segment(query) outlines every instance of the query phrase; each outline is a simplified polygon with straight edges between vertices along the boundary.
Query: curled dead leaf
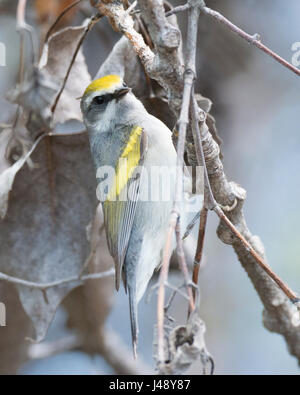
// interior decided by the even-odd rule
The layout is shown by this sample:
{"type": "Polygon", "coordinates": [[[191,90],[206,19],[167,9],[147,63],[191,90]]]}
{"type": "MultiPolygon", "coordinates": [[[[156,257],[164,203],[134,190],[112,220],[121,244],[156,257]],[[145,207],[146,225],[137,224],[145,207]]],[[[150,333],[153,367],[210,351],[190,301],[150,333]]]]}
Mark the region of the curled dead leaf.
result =
{"type": "MultiPolygon", "coordinates": [[[[86,29],[85,25],[77,27],[68,27],[52,35],[43,50],[39,68],[48,75],[52,82],[61,88],[63,85],[73,57],[76,51],[78,45],[86,29]]],[[[71,120],[75,120],[82,121],[82,118],[79,101],[75,99],[81,96],[84,90],[90,83],[91,79],[84,56],[81,49],[80,49],[73,64],[72,68],[54,114],[54,124],[61,123],[71,120]]],[[[60,91],[57,90],[55,98],[60,91]]],[[[55,103],[53,99],[52,105],[55,103]]]]}
{"type": "Polygon", "coordinates": [[[6,157],[6,150],[10,142],[12,131],[11,129],[4,129],[0,134],[0,218],[2,219],[6,216],[8,205],[9,194],[12,188],[14,181],[16,175],[26,162],[37,145],[38,141],[33,145],[31,149],[27,154],[23,154],[15,163],[11,165],[6,157]]]}
{"type": "Polygon", "coordinates": [[[52,131],[57,123],[64,123],[70,120],[82,120],[79,101],[75,99],[83,94],[82,93],[91,80],[84,57],[80,49],[75,59],[73,59],[81,39],[86,29],[85,25],[84,26],[66,28],[52,35],[49,40],[44,46],[39,65],[31,68],[22,84],[15,87],[8,95],[9,100],[14,103],[18,103],[23,108],[23,115],[26,120],[26,126],[33,140],[40,135],[52,131]],[[59,96],[59,102],[53,115],[53,106],[59,96]],[[72,63],[71,72],[68,71],[72,63]]]}
{"type": "Polygon", "coordinates": [[[20,105],[27,116],[26,126],[33,140],[39,135],[43,133],[48,132],[53,128],[53,119],[51,109],[51,105],[54,99],[55,95],[59,88],[59,84],[49,76],[46,70],[40,70],[37,66],[33,66],[31,70],[30,70],[21,86],[19,85],[7,94],[8,99],[12,102],[20,105]]]}
{"type": "Polygon", "coordinates": [[[170,359],[164,363],[159,365],[160,374],[182,374],[197,360],[205,362],[210,358],[206,348],[204,336],[206,328],[204,323],[200,316],[199,308],[197,308],[191,313],[186,326],[177,326],[170,332],[167,341],[167,351],[170,359]]]}

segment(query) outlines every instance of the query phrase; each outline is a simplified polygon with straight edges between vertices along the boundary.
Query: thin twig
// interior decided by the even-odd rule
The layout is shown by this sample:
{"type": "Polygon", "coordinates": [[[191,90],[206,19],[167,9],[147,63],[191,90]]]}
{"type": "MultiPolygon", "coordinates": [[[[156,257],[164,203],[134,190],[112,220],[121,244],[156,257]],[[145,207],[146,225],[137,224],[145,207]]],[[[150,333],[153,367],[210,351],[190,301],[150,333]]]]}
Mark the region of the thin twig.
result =
{"type": "Polygon", "coordinates": [[[104,16],[98,13],[97,14],[90,18],[90,20],[85,29],[81,37],[75,50],[66,74],[64,79],[60,90],[57,95],[53,105],[51,109],[53,115],[56,109],[60,98],[64,90],[69,77],[70,73],[75,61],[82,44],[85,39],[87,35],[93,27],[93,26],[104,16]]]}
{"type": "Polygon", "coordinates": [[[128,14],[130,14],[134,9],[137,5],[137,0],[136,0],[126,9],[125,13],[128,14]]]}
{"type": "Polygon", "coordinates": [[[189,12],[189,16],[187,40],[188,43],[186,67],[184,77],[184,85],[181,110],[178,122],[179,128],[177,150],[177,163],[176,186],[175,198],[168,231],[167,236],[167,241],[164,249],[162,266],[159,279],[159,285],[157,309],[157,325],[158,347],[158,358],[159,364],[163,364],[165,360],[164,341],[164,309],[165,291],[164,286],[168,277],[169,265],[171,253],[172,239],[179,216],[178,202],[181,200],[183,192],[183,174],[184,152],[187,128],[189,120],[189,108],[192,89],[196,73],[195,71],[197,31],[199,12],[199,7],[193,7],[189,12]]]}
{"type": "MultiPolygon", "coordinates": [[[[204,205],[200,213],[200,220],[198,236],[197,247],[195,256],[194,260],[193,279],[193,283],[198,284],[198,281],[200,266],[203,254],[203,250],[205,234],[207,221],[207,217],[208,211],[207,209],[204,205]]],[[[196,300],[196,292],[194,289],[193,292],[194,300],[196,300]]]]}
{"type": "Polygon", "coordinates": [[[184,276],[185,284],[189,298],[189,310],[192,311],[194,310],[195,306],[192,289],[191,290],[189,275],[188,269],[185,257],[183,246],[183,242],[181,236],[179,222],[178,220],[175,231],[176,235],[177,250],[177,254],[181,270],[184,276]]]}
{"type": "MultiPolygon", "coordinates": [[[[300,70],[284,59],[261,42],[258,34],[251,35],[247,33],[237,26],[230,21],[220,13],[207,7],[202,7],[201,10],[202,13],[212,18],[219,23],[223,24],[229,28],[233,32],[238,35],[264,52],[273,58],[285,67],[289,69],[297,75],[300,76],[300,70]]],[[[187,4],[176,7],[166,13],[167,17],[171,15],[186,11],[191,7],[188,3],[187,4]]]]}
{"type": "Polygon", "coordinates": [[[200,212],[197,212],[197,213],[192,220],[188,225],[186,228],[186,230],[182,238],[182,240],[184,240],[189,236],[195,225],[198,221],[200,217],[200,212]]]}
{"type": "Polygon", "coordinates": [[[23,82],[24,76],[24,41],[24,36],[23,31],[20,31],[20,51],[19,62],[18,81],[19,85],[21,86],[23,82]]]}
{"type": "Polygon", "coordinates": [[[82,0],[77,0],[64,9],[51,26],[48,31],[45,38],[44,43],[45,43],[48,41],[51,34],[55,28],[56,26],[59,22],[64,16],[67,13],[74,7],[78,5],[78,4],[82,2],[82,0]]]}
{"type": "Polygon", "coordinates": [[[225,223],[241,242],[242,244],[264,271],[276,282],[279,287],[291,301],[291,302],[296,303],[300,302],[300,300],[296,293],[293,292],[274,272],[264,261],[262,257],[258,254],[246,240],[243,236],[236,228],[227,217],[219,206],[214,197],[210,183],[208,175],[207,168],[204,155],[202,142],[201,138],[199,125],[196,112],[197,110],[197,104],[194,93],[192,93],[193,98],[192,103],[192,117],[193,131],[195,142],[197,158],[199,163],[203,163],[204,167],[204,174],[205,184],[208,201],[208,207],[216,213],[222,221],[226,222],[225,223]]]}
{"type": "MultiPolygon", "coordinates": [[[[20,0],[18,3],[17,11],[16,16],[17,23],[16,24],[16,30],[19,31],[20,37],[20,52],[19,59],[18,82],[20,88],[21,88],[24,78],[24,45],[25,39],[24,34],[24,30],[19,27],[25,25],[25,19],[26,1],[28,0],[20,0]]],[[[18,123],[21,112],[21,107],[19,103],[16,110],[15,117],[12,127],[12,138],[16,138],[15,133],[15,129],[18,123]]]]}
{"type": "Polygon", "coordinates": [[[83,130],[68,132],[55,132],[57,131],[50,132],[49,131],[48,136],[52,137],[65,136],[78,135],[82,134],[87,133],[87,130],[85,129],[81,129],[83,130]]]}
{"type": "Polygon", "coordinates": [[[167,12],[166,13],[166,17],[168,17],[175,14],[186,11],[190,8],[190,4],[186,3],[188,4],[178,6],[174,8],[167,12]]]}
{"type": "Polygon", "coordinates": [[[258,48],[273,58],[285,67],[289,69],[297,75],[300,76],[300,70],[288,62],[261,42],[258,34],[251,35],[247,33],[234,24],[218,12],[207,7],[202,7],[201,10],[202,13],[212,18],[216,21],[226,26],[233,32],[258,48]]]}
{"type": "Polygon", "coordinates": [[[165,291],[164,287],[168,277],[170,259],[172,248],[172,240],[177,222],[179,217],[179,213],[178,202],[180,201],[182,194],[182,177],[183,161],[186,132],[188,121],[188,111],[190,98],[190,94],[194,78],[194,76],[187,69],[185,80],[182,104],[182,111],[178,122],[179,124],[179,136],[177,150],[177,164],[176,187],[176,195],[170,219],[166,242],[164,249],[162,265],[159,278],[159,285],[157,309],[157,323],[158,345],[158,359],[162,364],[164,361],[164,316],[164,309],[165,291]]]}
{"type": "Polygon", "coordinates": [[[25,15],[27,0],[20,0],[18,1],[17,14],[17,19],[18,23],[20,26],[25,24],[25,15]]]}
{"type": "Polygon", "coordinates": [[[247,251],[252,255],[255,260],[259,265],[269,276],[269,277],[273,279],[279,287],[291,301],[293,303],[298,305],[300,302],[298,295],[288,287],[264,261],[261,257],[252,247],[239,231],[236,228],[227,217],[223,212],[220,207],[216,206],[213,210],[218,216],[230,229],[241,242],[244,246],[247,251]]]}
{"type": "Polygon", "coordinates": [[[34,289],[45,290],[54,287],[74,282],[78,282],[82,283],[88,280],[93,280],[100,279],[108,277],[113,276],[115,272],[114,268],[100,273],[96,273],[80,276],[73,276],[69,278],[55,281],[47,283],[40,283],[28,281],[1,273],[0,274],[0,280],[15,284],[16,285],[20,285],[34,289]]]}
{"type": "Polygon", "coordinates": [[[17,29],[22,35],[21,31],[25,31],[29,34],[31,42],[32,48],[32,63],[34,64],[37,62],[38,58],[38,42],[36,34],[34,30],[30,25],[26,23],[25,16],[25,15],[27,0],[19,0],[18,2],[16,18],[17,18],[17,29]]]}
{"type": "Polygon", "coordinates": [[[169,308],[170,310],[170,308],[177,293],[177,290],[174,290],[171,294],[168,301],[167,302],[164,308],[165,315],[166,313],[167,315],[169,308]]]}

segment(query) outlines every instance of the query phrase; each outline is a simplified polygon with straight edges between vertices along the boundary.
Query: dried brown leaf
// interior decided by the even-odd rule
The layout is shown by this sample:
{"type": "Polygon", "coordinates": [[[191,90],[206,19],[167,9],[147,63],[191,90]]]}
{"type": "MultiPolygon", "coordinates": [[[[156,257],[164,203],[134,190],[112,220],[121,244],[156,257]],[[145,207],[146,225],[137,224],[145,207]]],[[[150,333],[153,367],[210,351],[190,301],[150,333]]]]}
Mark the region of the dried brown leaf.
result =
{"type": "MultiPolygon", "coordinates": [[[[67,74],[71,61],[82,36],[86,28],[84,25],[79,27],[68,27],[56,33],[50,37],[49,42],[44,46],[40,64],[41,70],[47,74],[52,82],[61,87],[67,74]]],[[[78,97],[82,96],[84,89],[91,82],[91,77],[88,71],[84,56],[81,49],[76,57],[75,61],[73,65],[64,90],[61,96],[54,115],[54,124],[59,123],[63,123],[71,119],[82,121],[82,119],[78,97]]]]}
{"type": "Polygon", "coordinates": [[[34,66],[27,74],[25,79],[21,85],[17,85],[7,96],[10,101],[18,104],[22,107],[27,128],[32,139],[42,134],[53,130],[56,124],[66,122],[70,120],[82,120],[80,108],[80,104],[77,98],[82,95],[84,88],[90,83],[91,79],[81,48],[72,64],[72,61],[83,34],[86,29],[86,25],[76,27],[68,27],[58,32],[51,36],[48,42],[44,45],[39,66],[34,66]],[[59,96],[59,101],[53,116],[53,106],[59,96]],[[72,67],[70,73],[68,74],[71,63],[72,67]],[[64,86],[62,94],[59,94],[64,86]]]}
{"type": "MultiPolygon", "coordinates": [[[[30,281],[42,283],[54,281],[79,275],[82,271],[83,265],[89,253],[89,244],[86,237],[86,227],[94,214],[96,205],[94,168],[91,160],[88,139],[86,135],[74,135],[72,136],[51,138],[51,142],[44,138],[31,157],[37,165],[34,170],[30,170],[28,166],[24,166],[17,175],[10,197],[10,204],[6,218],[0,224],[0,238],[1,242],[0,257],[0,272],[30,281]]],[[[35,340],[43,339],[58,306],[69,291],[79,284],[71,283],[66,285],[48,289],[45,293],[18,285],[20,299],[26,313],[33,323],[35,330],[35,340]]]]}

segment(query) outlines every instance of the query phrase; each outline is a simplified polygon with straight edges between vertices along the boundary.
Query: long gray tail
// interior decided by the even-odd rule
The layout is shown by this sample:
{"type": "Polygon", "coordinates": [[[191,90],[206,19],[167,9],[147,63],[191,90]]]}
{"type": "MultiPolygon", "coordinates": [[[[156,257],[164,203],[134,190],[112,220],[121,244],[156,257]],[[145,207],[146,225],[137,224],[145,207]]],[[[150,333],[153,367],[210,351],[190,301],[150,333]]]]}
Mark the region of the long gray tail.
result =
{"type": "Polygon", "coordinates": [[[136,294],[136,285],[130,282],[128,283],[129,303],[130,311],[131,327],[132,341],[134,358],[136,359],[137,357],[137,353],[138,331],[138,308],[136,294]]]}

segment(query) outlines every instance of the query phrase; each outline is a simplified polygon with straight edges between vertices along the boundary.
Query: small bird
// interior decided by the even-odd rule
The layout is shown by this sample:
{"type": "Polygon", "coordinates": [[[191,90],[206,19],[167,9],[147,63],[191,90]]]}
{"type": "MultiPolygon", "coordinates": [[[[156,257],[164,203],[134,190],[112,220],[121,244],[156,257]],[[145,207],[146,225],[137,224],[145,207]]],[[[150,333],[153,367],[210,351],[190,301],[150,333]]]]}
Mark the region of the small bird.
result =
{"type": "Polygon", "coordinates": [[[98,185],[97,190],[100,190],[108,246],[115,263],[116,289],[119,290],[121,277],[129,297],[133,350],[136,358],[138,332],[137,307],[155,270],[160,267],[175,190],[175,177],[169,177],[168,182],[159,183],[158,173],[150,180],[150,175],[153,170],[161,169],[169,171],[176,169],[177,154],[173,145],[170,130],[158,119],[148,113],[142,104],[118,75],[107,75],[92,82],[86,89],[81,99],[81,108],[84,122],[88,131],[91,151],[97,173],[98,185]],[[161,187],[169,190],[169,198],[163,198],[159,195],[161,187]],[[112,177],[106,175],[110,168],[113,168],[112,177]]]}

